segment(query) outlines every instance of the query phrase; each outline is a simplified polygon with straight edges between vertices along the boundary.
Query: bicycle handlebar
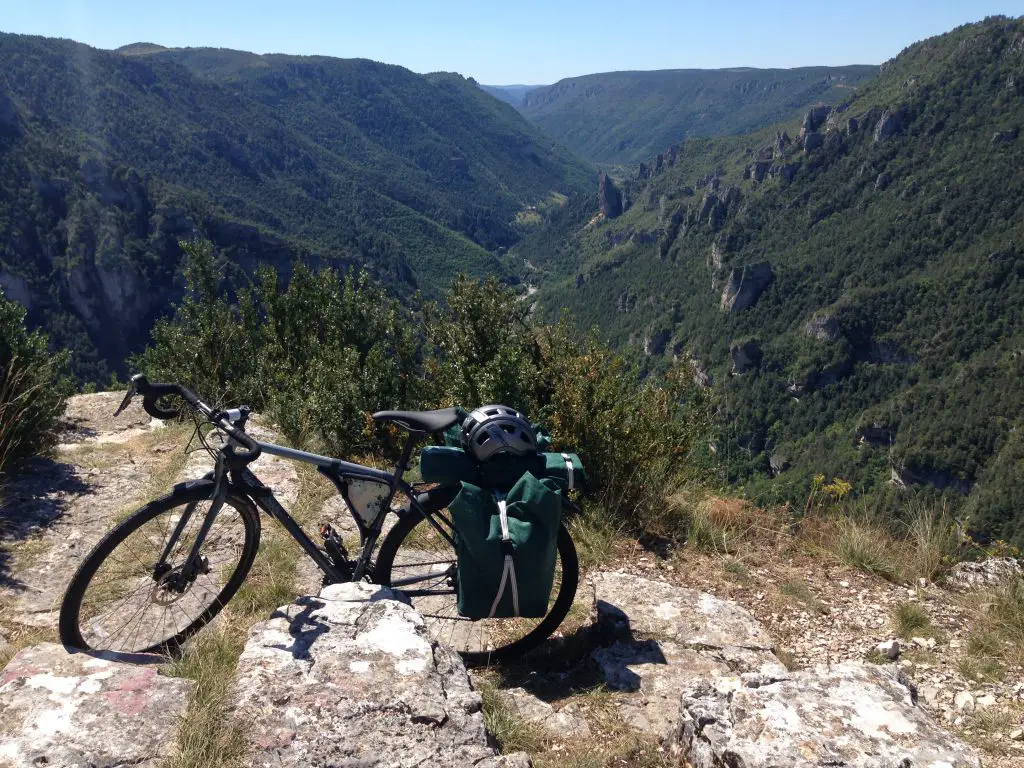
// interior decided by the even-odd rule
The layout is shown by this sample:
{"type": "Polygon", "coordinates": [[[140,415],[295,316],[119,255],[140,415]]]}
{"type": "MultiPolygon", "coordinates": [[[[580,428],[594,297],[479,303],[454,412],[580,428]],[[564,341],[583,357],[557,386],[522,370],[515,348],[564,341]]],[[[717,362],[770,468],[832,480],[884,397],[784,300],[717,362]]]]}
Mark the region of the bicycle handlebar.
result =
{"type": "Polygon", "coordinates": [[[162,420],[177,418],[180,412],[176,409],[162,408],[157,403],[158,398],[179,396],[194,410],[202,415],[245,449],[243,453],[235,453],[237,457],[247,462],[255,461],[261,454],[260,446],[246,433],[233,425],[224,412],[214,410],[206,404],[189,388],[177,384],[151,383],[144,374],[137,374],[132,380],[135,391],[143,396],[143,408],[151,417],[162,420]]]}

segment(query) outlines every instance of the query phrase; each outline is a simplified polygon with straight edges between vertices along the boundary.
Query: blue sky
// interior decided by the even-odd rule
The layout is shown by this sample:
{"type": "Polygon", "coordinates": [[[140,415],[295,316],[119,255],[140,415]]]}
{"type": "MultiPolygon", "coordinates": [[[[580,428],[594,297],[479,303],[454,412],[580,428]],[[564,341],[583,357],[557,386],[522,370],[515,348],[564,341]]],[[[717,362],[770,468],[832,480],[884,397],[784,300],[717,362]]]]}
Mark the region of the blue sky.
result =
{"type": "Polygon", "coordinates": [[[520,0],[514,3],[414,0],[275,0],[175,0],[171,2],[129,0],[0,0],[0,31],[66,37],[106,49],[141,40],[171,46],[214,46],[256,51],[369,58],[402,65],[418,72],[455,71],[487,84],[550,83],[567,76],[624,69],[711,68],[739,66],[775,67],[881,63],[915,41],[994,14],[1023,15],[1024,0],[851,0],[785,1],[656,0],[520,0]]]}

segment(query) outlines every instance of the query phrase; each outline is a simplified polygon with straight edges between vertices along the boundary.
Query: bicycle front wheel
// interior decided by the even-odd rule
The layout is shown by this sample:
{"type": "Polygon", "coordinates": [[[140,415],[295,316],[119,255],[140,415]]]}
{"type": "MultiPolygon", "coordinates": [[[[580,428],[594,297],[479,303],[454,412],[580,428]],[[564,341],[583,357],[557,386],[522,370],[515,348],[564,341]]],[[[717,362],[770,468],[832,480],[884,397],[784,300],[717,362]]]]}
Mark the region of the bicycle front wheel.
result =
{"type": "Polygon", "coordinates": [[[85,559],[70,583],[61,606],[59,628],[61,641],[72,648],[127,653],[164,653],[173,650],[213,619],[241,586],[254,560],[259,543],[260,527],[258,514],[248,498],[229,492],[201,547],[199,562],[188,574],[182,569],[212,503],[209,498],[213,483],[203,482],[183,487],[142,507],[110,532],[85,559]],[[179,526],[179,536],[165,561],[160,563],[161,556],[179,526]]]}
{"type": "Polygon", "coordinates": [[[559,525],[555,577],[546,615],[540,618],[519,618],[470,620],[458,614],[455,586],[457,575],[456,553],[450,540],[454,533],[448,516],[443,513],[444,502],[427,498],[424,508],[441,530],[437,529],[424,517],[411,512],[398,521],[385,538],[376,560],[375,577],[379,584],[408,592],[413,604],[424,617],[426,628],[433,638],[459,652],[469,664],[479,664],[515,658],[536,647],[556,631],[569,612],[575,597],[579,576],[578,558],[573,542],[564,524],[559,525]]]}

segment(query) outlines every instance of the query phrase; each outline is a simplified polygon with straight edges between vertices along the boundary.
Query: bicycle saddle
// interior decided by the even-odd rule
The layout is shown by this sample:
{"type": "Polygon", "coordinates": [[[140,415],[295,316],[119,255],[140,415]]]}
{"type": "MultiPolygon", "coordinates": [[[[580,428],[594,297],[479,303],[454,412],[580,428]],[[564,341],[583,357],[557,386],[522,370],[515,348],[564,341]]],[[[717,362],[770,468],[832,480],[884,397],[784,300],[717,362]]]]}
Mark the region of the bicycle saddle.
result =
{"type": "Polygon", "coordinates": [[[411,432],[432,433],[444,431],[456,423],[459,419],[457,408],[450,408],[428,411],[381,411],[373,414],[372,418],[376,421],[391,422],[411,432]]]}

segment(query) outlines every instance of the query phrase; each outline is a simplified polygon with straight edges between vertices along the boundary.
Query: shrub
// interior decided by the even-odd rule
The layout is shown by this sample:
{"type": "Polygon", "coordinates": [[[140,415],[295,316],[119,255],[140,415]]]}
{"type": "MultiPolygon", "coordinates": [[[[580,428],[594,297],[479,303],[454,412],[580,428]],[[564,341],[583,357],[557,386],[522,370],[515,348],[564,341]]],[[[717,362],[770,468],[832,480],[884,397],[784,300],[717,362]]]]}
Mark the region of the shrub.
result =
{"type": "Polygon", "coordinates": [[[637,369],[599,340],[594,333],[580,335],[565,320],[553,326],[531,323],[528,303],[493,280],[477,283],[460,278],[454,283],[443,306],[430,306],[427,315],[427,386],[430,399],[439,404],[473,405],[500,401],[524,411],[550,429],[555,448],[579,452],[594,482],[593,499],[635,529],[664,533],[674,526],[665,497],[697,474],[695,458],[709,422],[707,407],[687,365],[673,367],[661,381],[642,380],[637,369]]]}
{"type": "Polygon", "coordinates": [[[292,443],[339,454],[376,447],[366,416],[377,410],[415,405],[419,347],[409,314],[363,273],[342,275],[330,267],[315,273],[297,264],[285,286],[274,268],[261,267],[252,286],[230,298],[211,247],[205,243],[183,243],[188,293],[173,318],[159,322],[153,330],[153,345],[133,362],[150,376],[186,384],[219,405],[247,404],[269,415],[292,443]]]}
{"type": "Polygon", "coordinates": [[[51,446],[56,440],[55,426],[64,409],[64,400],[71,388],[66,378],[69,360],[67,351],[52,355],[48,350],[48,338],[39,332],[27,332],[24,323],[25,310],[17,303],[6,299],[0,290],[0,479],[14,464],[51,446]]]}
{"type": "Polygon", "coordinates": [[[285,285],[273,269],[262,268],[252,286],[229,297],[209,245],[184,244],[189,292],[173,318],[157,324],[152,345],[136,362],[150,375],[185,383],[221,404],[246,403],[269,414],[291,441],[335,454],[386,449],[388,432],[373,427],[368,415],[374,410],[501,402],[518,408],[550,428],[555,448],[579,451],[594,481],[593,498],[626,528],[661,532],[672,526],[673,516],[664,498],[696,474],[694,458],[708,424],[707,408],[688,368],[677,365],[661,380],[642,380],[637,369],[591,334],[579,335],[565,322],[550,327],[532,322],[528,303],[495,281],[455,280],[443,303],[425,306],[422,317],[403,307],[363,274],[341,275],[331,268],[314,272],[298,264],[285,285]]]}

